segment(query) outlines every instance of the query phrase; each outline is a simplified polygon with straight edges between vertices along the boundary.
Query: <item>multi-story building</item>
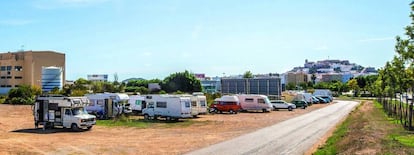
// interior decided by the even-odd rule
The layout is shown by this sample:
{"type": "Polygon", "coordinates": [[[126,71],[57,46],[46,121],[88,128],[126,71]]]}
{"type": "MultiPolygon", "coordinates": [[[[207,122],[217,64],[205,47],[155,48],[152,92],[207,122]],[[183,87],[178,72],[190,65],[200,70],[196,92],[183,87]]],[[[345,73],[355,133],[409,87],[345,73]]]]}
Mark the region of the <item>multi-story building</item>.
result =
{"type": "Polygon", "coordinates": [[[293,83],[295,85],[299,85],[301,83],[305,83],[309,81],[308,78],[308,74],[305,72],[288,72],[286,75],[286,84],[293,83]]]}
{"type": "Polygon", "coordinates": [[[61,68],[62,74],[62,81],[65,81],[65,54],[52,51],[20,51],[18,52],[14,52],[0,53],[0,94],[4,94],[8,92],[12,88],[17,87],[21,85],[31,85],[36,86],[40,88],[42,87],[42,68],[52,66],[61,68]]]}
{"type": "Polygon", "coordinates": [[[93,74],[91,75],[87,75],[87,80],[94,82],[107,82],[108,80],[108,74],[93,74]]]}
{"type": "Polygon", "coordinates": [[[269,96],[269,97],[274,99],[276,98],[280,98],[282,90],[281,79],[280,77],[268,76],[270,77],[250,78],[222,78],[221,81],[221,90],[223,94],[260,94],[269,96]]]}
{"type": "Polygon", "coordinates": [[[342,82],[343,78],[343,75],[338,73],[329,73],[325,74],[322,74],[322,78],[321,81],[324,82],[340,81],[342,82]]]}
{"type": "Polygon", "coordinates": [[[203,87],[203,91],[206,93],[216,93],[221,91],[221,81],[219,77],[215,77],[211,78],[212,77],[206,77],[208,78],[200,79],[201,85],[203,87]]]}

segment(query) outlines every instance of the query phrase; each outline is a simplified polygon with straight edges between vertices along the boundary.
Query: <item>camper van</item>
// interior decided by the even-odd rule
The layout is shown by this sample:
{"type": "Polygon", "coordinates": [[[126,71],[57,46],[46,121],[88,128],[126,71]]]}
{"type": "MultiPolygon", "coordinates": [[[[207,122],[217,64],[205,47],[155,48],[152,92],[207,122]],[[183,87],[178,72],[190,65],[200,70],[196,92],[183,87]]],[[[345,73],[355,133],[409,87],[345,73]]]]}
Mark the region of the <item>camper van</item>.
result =
{"type": "Polygon", "coordinates": [[[198,94],[194,93],[192,99],[193,99],[197,102],[196,106],[197,105],[198,114],[206,114],[207,112],[207,101],[206,96],[203,95],[205,94],[198,94]]]}
{"type": "Polygon", "coordinates": [[[95,115],[100,119],[106,119],[115,117],[120,115],[124,113],[124,114],[128,114],[132,112],[130,105],[128,102],[129,98],[127,94],[117,93],[100,93],[96,94],[90,94],[84,95],[90,100],[90,104],[84,108],[88,111],[88,112],[95,115]]]}
{"type": "Polygon", "coordinates": [[[90,130],[96,123],[96,117],[88,114],[84,108],[89,103],[86,97],[68,97],[57,95],[45,95],[43,96],[38,96],[33,107],[33,111],[35,126],[37,129],[41,124],[43,127],[43,129],[57,127],[70,128],[78,132],[81,129],[90,130]]]}
{"type": "Polygon", "coordinates": [[[145,100],[145,96],[137,95],[132,95],[134,96],[129,96],[129,98],[128,102],[130,106],[133,113],[136,114],[141,114],[142,110],[143,109],[144,109],[146,105],[145,100]]]}
{"type": "Polygon", "coordinates": [[[142,111],[143,116],[144,114],[144,119],[156,119],[159,118],[157,117],[166,118],[166,120],[177,120],[181,118],[188,118],[192,117],[191,112],[191,101],[190,97],[185,97],[177,95],[147,95],[145,99],[146,105],[146,109],[145,107],[142,111]]]}
{"type": "Polygon", "coordinates": [[[245,94],[237,95],[237,96],[240,102],[241,107],[243,111],[255,111],[270,112],[273,108],[273,107],[270,101],[267,96],[263,95],[245,94]]]}
{"type": "Polygon", "coordinates": [[[223,96],[215,99],[213,104],[210,105],[209,110],[210,113],[217,113],[228,112],[231,114],[237,114],[241,109],[240,103],[238,97],[233,95],[225,95],[223,96]]]}

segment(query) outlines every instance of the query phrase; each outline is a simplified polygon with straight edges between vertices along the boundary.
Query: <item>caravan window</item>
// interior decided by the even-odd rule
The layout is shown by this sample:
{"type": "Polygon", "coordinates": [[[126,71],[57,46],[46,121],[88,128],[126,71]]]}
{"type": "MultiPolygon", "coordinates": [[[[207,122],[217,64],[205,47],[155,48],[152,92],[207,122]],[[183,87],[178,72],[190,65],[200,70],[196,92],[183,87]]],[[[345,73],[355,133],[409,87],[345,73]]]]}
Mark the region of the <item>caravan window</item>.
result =
{"type": "Polygon", "coordinates": [[[148,104],[148,108],[154,108],[154,102],[149,102],[148,104]]]}
{"type": "Polygon", "coordinates": [[[264,99],[258,99],[258,103],[266,104],[264,103],[266,103],[264,99]]]}
{"type": "Polygon", "coordinates": [[[198,106],[197,105],[197,102],[195,101],[191,101],[191,105],[194,107],[198,106]]]}
{"type": "Polygon", "coordinates": [[[186,101],[185,103],[185,107],[189,108],[190,106],[190,102],[186,101]]]}
{"type": "Polygon", "coordinates": [[[247,98],[246,97],[245,102],[254,102],[254,99],[252,98],[247,98]]]}
{"type": "Polygon", "coordinates": [[[90,99],[92,100],[88,100],[90,101],[89,106],[95,106],[95,104],[96,100],[90,99]]]}
{"type": "Polygon", "coordinates": [[[142,101],[140,100],[136,100],[135,102],[135,106],[136,105],[138,106],[142,104],[142,101]]]}
{"type": "Polygon", "coordinates": [[[103,106],[104,104],[104,100],[97,100],[97,104],[103,106]]]}
{"type": "Polygon", "coordinates": [[[156,107],[159,108],[167,108],[167,103],[165,102],[156,102],[156,107]]]}
{"type": "Polygon", "coordinates": [[[201,101],[200,102],[201,107],[205,107],[206,105],[206,101],[203,100],[201,101]]]}

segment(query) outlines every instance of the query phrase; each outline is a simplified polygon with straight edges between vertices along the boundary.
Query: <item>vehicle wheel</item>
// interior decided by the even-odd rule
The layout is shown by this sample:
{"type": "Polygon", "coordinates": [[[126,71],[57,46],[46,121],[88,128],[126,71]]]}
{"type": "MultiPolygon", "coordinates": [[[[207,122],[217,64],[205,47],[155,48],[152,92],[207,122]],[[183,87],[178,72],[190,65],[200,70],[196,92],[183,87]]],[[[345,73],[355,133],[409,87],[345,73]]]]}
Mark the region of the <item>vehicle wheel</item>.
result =
{"type": "Polygon", "coordinates": [[[171,117],[166,117],[167,122],[168,121],[171,121],[171,117]]]}
{"type": "Polygon", "coordinates": [[[268,111],[266,109],[262,109],[262,112],[265,113],[268,111]]]}
{"type": "Polygon", "coordinates": [[[74,131],[79,131],[79,130],[78,126],[74,123],[71,125],[71,129],[74,131]]]}
{"type": "Polygon", "coordinates": [[[303,109],[306,109],[306,106],[302,106],[303,109]]]}
{"type": "Polygon", "coordinates": [[[288,109],[288,111],[292,111],[293,108],[289,106],[288,109]]]}
{"type": "Polygon", "coordinates": [[[149,120],[149,115],[148,114],[144,114],[144,120],[149,120]]]}
{"type": "Polygon", "coordinates": [[[221,114],[224,112],[220,111],[218,112],[221,114]]]}
{"type": "Polygon", "coordinates": [[[231,108],[229,111],[230,114],[234,114],[234,112],[231,108]]]}

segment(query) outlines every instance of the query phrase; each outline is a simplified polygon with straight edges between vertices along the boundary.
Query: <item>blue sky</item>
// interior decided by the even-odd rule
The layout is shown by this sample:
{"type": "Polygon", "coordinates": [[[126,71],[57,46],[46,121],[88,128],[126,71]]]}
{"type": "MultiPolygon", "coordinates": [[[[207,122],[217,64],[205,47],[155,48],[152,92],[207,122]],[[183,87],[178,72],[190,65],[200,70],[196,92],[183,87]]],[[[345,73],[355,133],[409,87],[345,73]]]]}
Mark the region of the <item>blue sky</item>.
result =
{"type": "Polygon", "coordinates": [[[53,50],[66,53],[66,79],[75,80],[81,77],[86,78],[86,74],[109,74],[111,79],[116,72],[121,80],[132,77],[155,78],[163,79],[171,73],[187,70],[196,73],[204,73],[208,76],[216,76],[241,74],[248,70],[256,74],[275,72],[284,73],[293,67],[303,65],[306,58],[312,61],[327,59],[347,59],[355,63],[365,66],[382,67],[386,61],[391,60],[394,54],[395,36],[404,34],[404,27],[410,23],[409,15],[410,9],[408,0],[334,0],[293,1],[289,0],[261,0],[257,1],[245,0],[136,0],[15,0],[0,2],[0,52],[17,51],[24,45],[24,50],[53,50]]]}

